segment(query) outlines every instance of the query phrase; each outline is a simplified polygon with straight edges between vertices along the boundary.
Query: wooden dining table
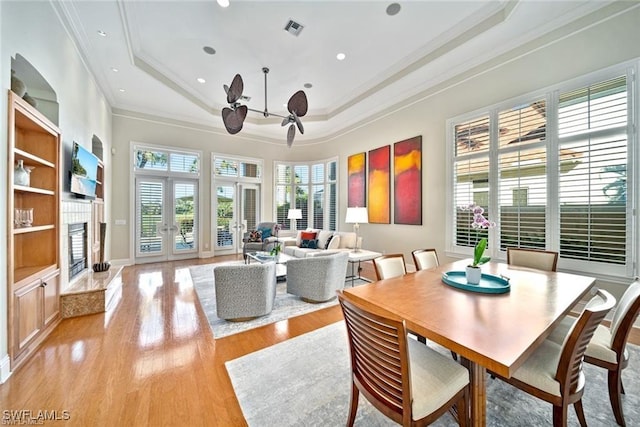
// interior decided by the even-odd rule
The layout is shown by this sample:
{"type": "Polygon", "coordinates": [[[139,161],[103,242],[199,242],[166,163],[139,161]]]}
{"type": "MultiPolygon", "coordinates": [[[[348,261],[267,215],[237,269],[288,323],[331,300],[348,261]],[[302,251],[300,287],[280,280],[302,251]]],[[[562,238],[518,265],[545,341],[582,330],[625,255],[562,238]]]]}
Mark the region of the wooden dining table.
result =
{"type": "Polygon", "coordinates": [[[459,289],[449,286],[442,281],[442,274],[451,271],[464,271],[470,260],[462,260],[425,270],[344,290],[372,311],[387,311],[404,319],[408,329],[455,352],[462,357],[470,372],[471,394],[471,419],[474,426],[486,426],[486,374],[488,370],[509,378],[548,335],[562,318],[588,293],[595,283],[594,277],[557,272],[549,272],[492,262],[482,265],[483,273],[509,278],[510,292],[499,294],[488,294],[459,289]]]}

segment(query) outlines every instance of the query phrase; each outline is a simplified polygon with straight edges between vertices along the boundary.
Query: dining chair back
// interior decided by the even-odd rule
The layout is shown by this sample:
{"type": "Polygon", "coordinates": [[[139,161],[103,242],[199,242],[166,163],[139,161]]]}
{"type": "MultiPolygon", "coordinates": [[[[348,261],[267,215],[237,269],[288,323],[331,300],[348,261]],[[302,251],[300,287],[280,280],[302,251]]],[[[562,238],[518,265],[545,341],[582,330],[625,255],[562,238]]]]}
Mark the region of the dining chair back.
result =
{"type": "Polygon", "coordinates": [[[605,290],[599,289],[596,294],[586,306],[577,320],[573,325],[561,344],[547,338],[514,373],[510,378],[500,377],[503,381],[507,382],[524,391],[553,405],[553,427],[567,426],[568,410],[568,405],[573,404],[581,426],[586,427],[586,421],[581,400],[584,391],[585,379],[582,367],[582,363],[585,352],[598,326],[615,303],[615,298],[605,290]]]}
{"type": "Polygon", "coordinates": [[[337,291],[347,330],[351,362],[351,396],[349,417],[346,426],[352,426],[356,416],[360,392],[376,408],[386,416],[404,426],[425,425],[438,419],[454,405],[456,405],[460,426],[466,426],[469,422],[469,374],[466,368],[428,347],[408,338],[404,321],[401,319],[369,311],[352,297],[342,291],[337,291]]]}
{"type": "Polygon", "coordinates": [[[617,423],[622,426],[626,425],[623,412],[621,396],[624,392],[622,381],[622,372],[629,364],[629,355],[626,346],[630,332],[640,312],[640,282],[638,278],[629,286],[621,298],[614,312],[610,328],[603,325],[599,325],[585,353],[585,362],[608,369],[608,389],[611,406],[617,423]]]}
{"type": "Polygon", "coordinates": [[[420,249],[412,251],[412,255],[416,269],[417,270],[423,270],[433,268],[439,266],[439,262],[437,254],[436,249],[420,249]]]}
{"type": "Polygon", "coordinates": [[[551,271],[555,272],[557,267],[558,253],[559,252],[530,249],[516,248],[507,248],[507,263],[511,265],[538,269],[540,270],[551,271]]]}
{"type": "Polygon", "coordinates": [[[377,280],[381,280],[401,276],[406,274],[406,267],[403,254],[400,253],[396,254],[389,254],[378,257],[373,260],[374,267],[376,274],[377,280]]]}

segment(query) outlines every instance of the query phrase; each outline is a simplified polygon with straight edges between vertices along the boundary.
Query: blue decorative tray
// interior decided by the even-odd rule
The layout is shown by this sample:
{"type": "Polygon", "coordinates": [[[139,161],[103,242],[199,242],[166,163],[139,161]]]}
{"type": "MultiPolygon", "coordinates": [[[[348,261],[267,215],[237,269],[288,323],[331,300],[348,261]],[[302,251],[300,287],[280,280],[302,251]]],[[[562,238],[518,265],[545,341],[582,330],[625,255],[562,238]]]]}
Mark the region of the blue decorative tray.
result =
{"type": "Polygon", "coordinates": [[[496,294],[506,293],[510,291],[510,286],[509,281],[501,277],[489,274],[481,274],[481,279],[479,284],[475,285],[467,283],[466,276],[464,271],[450,271],[442,274],[442,281],[446,284],[450,286],[464,290],[481,293],[496,294]]]}

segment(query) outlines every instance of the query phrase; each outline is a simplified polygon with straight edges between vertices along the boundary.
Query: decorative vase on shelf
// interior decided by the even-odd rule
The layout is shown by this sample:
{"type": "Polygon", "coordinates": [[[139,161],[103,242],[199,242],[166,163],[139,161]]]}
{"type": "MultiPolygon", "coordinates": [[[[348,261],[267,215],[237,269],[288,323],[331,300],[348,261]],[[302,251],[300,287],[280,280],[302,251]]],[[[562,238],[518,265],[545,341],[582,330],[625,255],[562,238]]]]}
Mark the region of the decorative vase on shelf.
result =
{"type": "Polygon", "coordinates": [[[23,160],[18,160],[17,164],[14,169],[14,185],[29,186],[30,184],[30,172],[24,166],[23,160]]]}
{"type": "Polygon", "coordinates": [[[467,266],[465,272],[467,283],[473,285],[477,285],[480,283],[481,277],[481,268],[479,267],[467,266]]]}
{"type": "Polygon", "coordinates": [[[25,93],[22,98],[29,104],[35,108],[37,108],[38,104],[37,100],[27,93],[25,91],[25,93]]]}

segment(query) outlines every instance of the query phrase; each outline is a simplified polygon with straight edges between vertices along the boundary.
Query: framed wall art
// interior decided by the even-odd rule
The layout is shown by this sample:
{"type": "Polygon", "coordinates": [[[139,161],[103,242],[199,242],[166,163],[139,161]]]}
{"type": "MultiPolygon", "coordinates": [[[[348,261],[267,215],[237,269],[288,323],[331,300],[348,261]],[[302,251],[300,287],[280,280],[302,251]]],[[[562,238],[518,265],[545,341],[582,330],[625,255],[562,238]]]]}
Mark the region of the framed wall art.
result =
{"type": "Polygon", "coordinates": [[[422,225],[422,137],[418,136],[413,138],[398,142],[394,144],[394,224],[422,225]]]}
{"type": "Polygon", "coordinates": [[[388,145],[369,151],[368,176],[369,194],[368,199],[369,219],[369,223],[373,223],[390,224],[390,145],[388,145]]]}
{"type": "Polygon", "coordinates": [[[348,180],[348,207],[366,207],[366,172],[365,168],[366,164],[366,152],[350,155],[347,160],[348,180]]]}

